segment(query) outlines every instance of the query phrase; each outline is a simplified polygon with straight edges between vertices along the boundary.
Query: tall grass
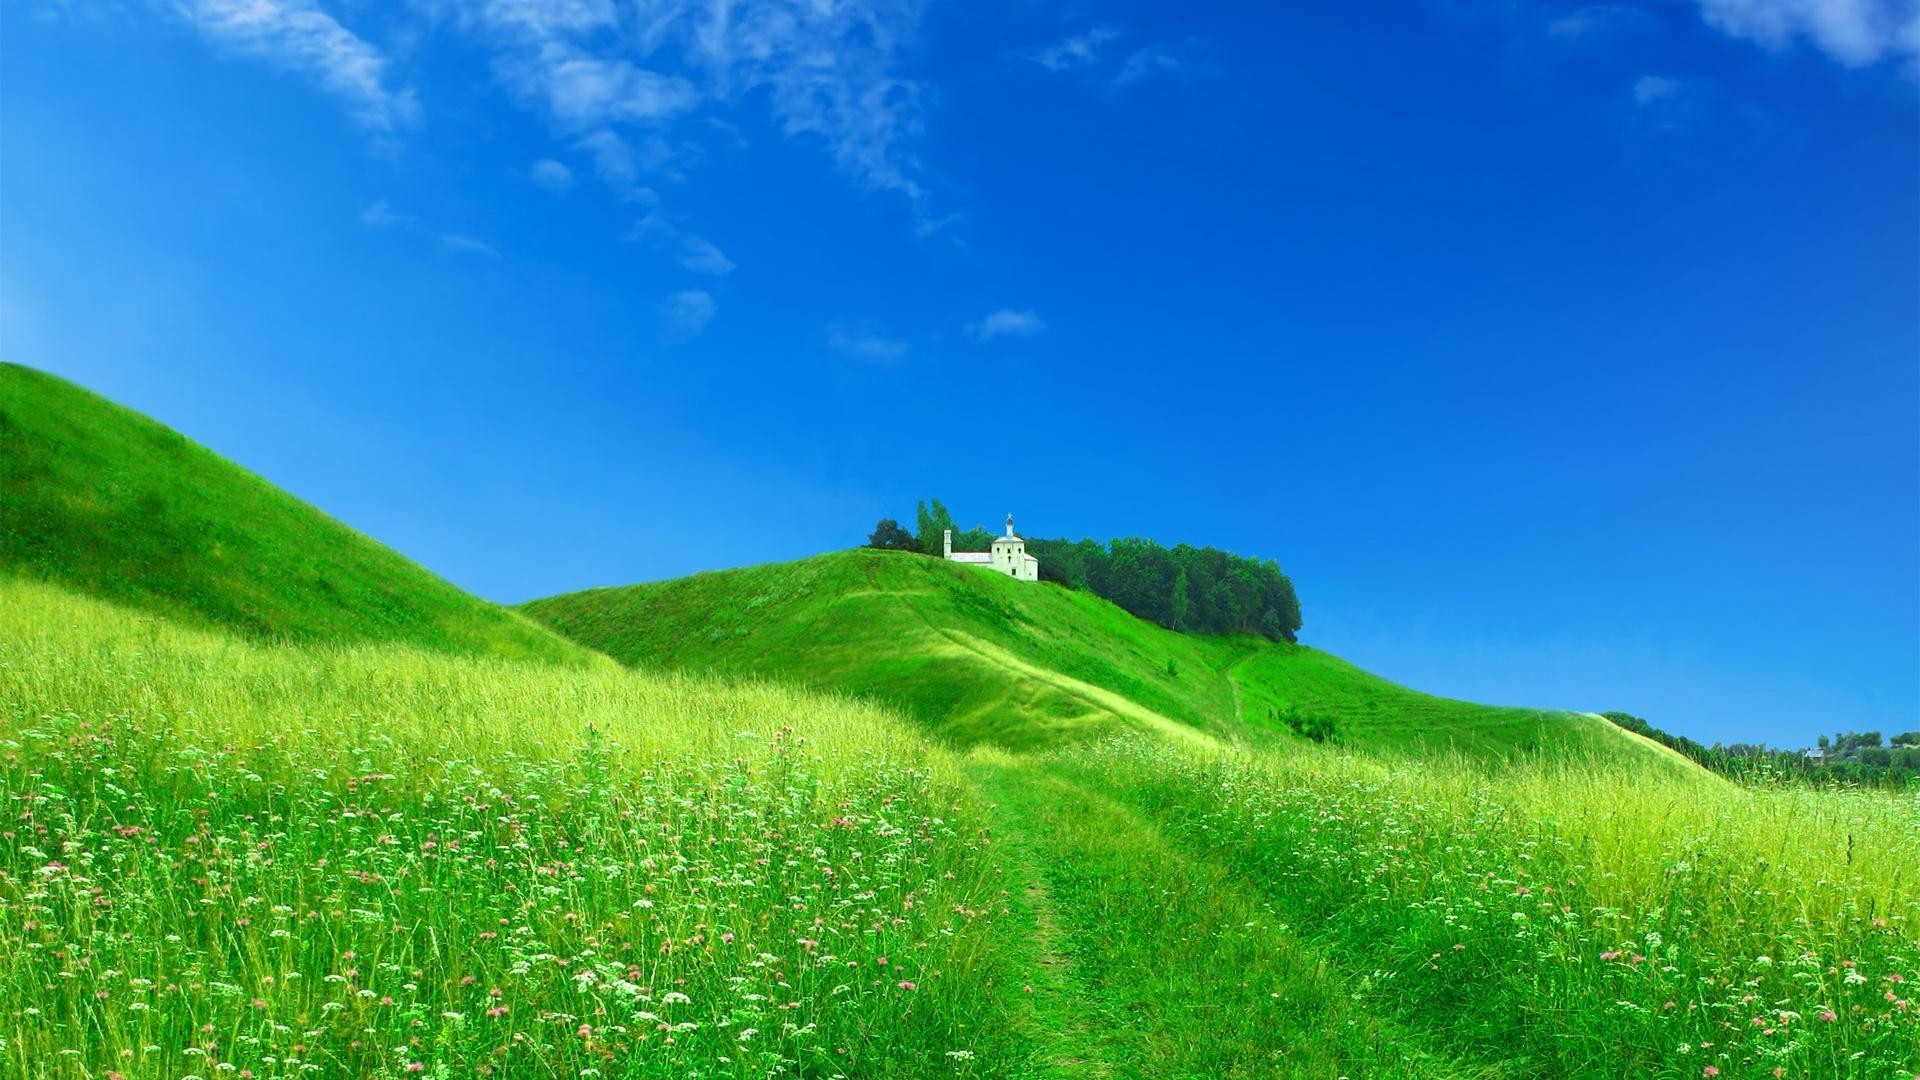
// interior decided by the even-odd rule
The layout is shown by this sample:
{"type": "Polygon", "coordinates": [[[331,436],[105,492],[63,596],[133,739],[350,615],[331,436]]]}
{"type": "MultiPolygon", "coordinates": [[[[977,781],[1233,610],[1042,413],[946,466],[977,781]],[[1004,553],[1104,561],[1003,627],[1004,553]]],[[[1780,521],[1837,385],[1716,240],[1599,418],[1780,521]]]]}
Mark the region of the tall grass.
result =
{"type": "Polygon", "coordinates": [[[1458,759],[1392,766],[1343,755],[1203,757],[1134,738],[1061,754],[1059,770],[1137,805],[1180,843],[1238,869],[1300,932],[1330,948],[1370,1000],[1459,1052],[1556,1076],[1761,1076],[1913,1078],[1920,1067],[1920,890],[1920,800],[1878,792],[1750,788],[1621,768],[1614,760],[1550,761],[1497,770],[1458,759]]]}
{"type": "Polygon", "coordinates": [[[1006,1072],[1026,1051],[995,1015],[994,888],[974,854],[978,825],[953,762],[878,709],[771,688],[452,658],[399,648],[284,650],[184,630],[36,585],[0,581],[0,1064],[0,1074],[28,1077],[531,1076],[961,1075],[1006,1072]]]}

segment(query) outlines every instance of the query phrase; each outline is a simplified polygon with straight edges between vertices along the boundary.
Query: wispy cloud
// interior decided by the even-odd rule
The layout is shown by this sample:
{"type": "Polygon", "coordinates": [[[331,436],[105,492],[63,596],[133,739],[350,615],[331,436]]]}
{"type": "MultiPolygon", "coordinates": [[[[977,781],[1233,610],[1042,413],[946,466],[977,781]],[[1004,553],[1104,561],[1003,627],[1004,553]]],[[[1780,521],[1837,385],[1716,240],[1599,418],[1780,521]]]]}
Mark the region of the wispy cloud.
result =
{"type": "Polygon", "coordinates": [[[919,131],[921,84],[896,72],[898,56],[917,28],[925,0],[659,0],[630,7],[605,0],[489,0],[476,4],[415,0],[423,8],[485,42],[495,52],[494,72],[512,95],[544,110],[559,132],[576,137],[594,155],[602,176],[617,186],[635,184],[644,160],[627,167],[613,147],[640,131],[657,131],[708,104],[740,102],[759,90],[785,135],[819,143],[840,168],[867,188],[903,194],[922,220],[930,220],[917,164],[902,145],[919,131]]]}
{"type": "Polygon", "coordinates": [[[1054,72],[1072,75],[1115,92],[1157,78],[1187,80],[1217,76],[1221,70],[1217,50],[1209,40],[1200,37],[1146,42],[1125,50],[1111,47],[1127,35],[1121,28],[1105,25],[1097,25],[1022,55],[1040,66],[1054,72]]]}
{"type": "Polygon", "coordinates": [[[1684,83],[1669,77],[1657,75],[1642,75],[1633,83],[1632,92],[1636,104],[1642,107],[1654,106],[1672,100],[1683,91],[1684,83]]]}
{"type": "Polygon", "coordinates": [[[1028,58],[1051,71],[1066,71],[1088,67],[1098,62],[1103,46],[1120,37],[1120,31],[1110,26],[1094,26],[1079,34],[1071,34],[1053,44],[1029,53],[1028,58]]]}
{"type": "Polygon", "coordinates": [[[445,249],[457,253],[493,258],[499,258],[499,251],[491,245],[471,235],[454,231],[443,231],[435,234],[436,238],[445,249]]]}
{"type": "Polygon", "coordinates": [[[1044,321],[1032,310],[1003,309],[994,310],[977,322],[968,325],[967,330],[970,336],[982,343],[1003,336],[1018,337],[1031,337],[1043,331],[1046,327],[1044,321]]]}
{"type": "Polygon", "coordinates": [[[889,363],[903,358],[909,349],[906,343],[886,338],[863,327],[837,326],[829,329],[827,343],[833,348],[853,358],[874,363],[889,363]]]}
{"type": "Polygon", "coordinates": [[[1892,55],[1912,63],[1920,60],[1920,7],[1907,0],[1699,0],[1701,14],[1707,24],[1728,35],[1751,40],[1765,47],[1779,49],[1803,37],[1841,64],[1854,67],[1868,66],[1892,55]]]}
{"type": "Polygon", "coordinates": [[[577,139],[574,146],[592,156],[598,176],[616,194],[629,201],[650,204],[657,201],[657,194],[652,188],[640,182],[642,164],[630,141],[604,126],[577,139]]]}
{"type": "Polygon", "coordinates": [[[682,241],[680,259],[682,266],[693,272],[712,275],[724,275],[733,270],[736,266],[716,245],[699,236],[688,236],[682,241]]]}
{"type": "Polygon", "coordinates": [[[281,67],[316,79],[327,91],[343,101],[357,121],[379,134],[392,134],[416,124],[420,113],[414,89],[389,78],[390,60],[376,47],[360,38],[310,0],[178,0],[171,7],[208,39],[241,53],[262,58],[281,67]]]}
{"type": "Polygon", "coordinates": [[[457,254],[490,258],[500,258],[498,250],[490,244],[467,233],[436,228],[415,215],[395,210],[387,201],[383,200],[366,207],[358,216],[363,224],[374,229],[395,229],[429,239],[444,250],[457,254]]]}
{"type": "Polygon", "coordinates": [[[573,174],[571,169],[562,162],[549,158],[536,161],[530,171],[530,175],[535,184],[551,192],[560,193],[567,191],[573,184],[573,174]]]}
{"type": "Polygon", "coordinates": [[[1646,11],[1630,5],[1607,3],[1583,6],[1548,18],[1542,30],[1546,38],[1562,46],[1591,46],[1650,31],[1658,25],[1655,18],[1646,11]]]}
{"type": "Polygon", "coordinates": [[[711,293],[700,289],[690,289],[677,292],[668,297],[662,308],[662,315],[669,334],[675,338],[684,339],[696,336],[710,323],[715,313],[716,305],[711,293]]]}
{"type": "Polygon", "coordinates": [[[420,224],[417,217],[395,211],[386,200],[382,200],[363,209],[359,216],[362,223],[373,228],[416,227],[420,224]]]}
{"type": "Polygon", "coordinates": [[[718,276],[725,275],[735,269],[735,263],[715,244],[704,237],[690,231],[663,210],[653,210],[637,221],[626,237],[627,242],[649,245],[671,251],[682,267],[693,272],[718,276]]]}

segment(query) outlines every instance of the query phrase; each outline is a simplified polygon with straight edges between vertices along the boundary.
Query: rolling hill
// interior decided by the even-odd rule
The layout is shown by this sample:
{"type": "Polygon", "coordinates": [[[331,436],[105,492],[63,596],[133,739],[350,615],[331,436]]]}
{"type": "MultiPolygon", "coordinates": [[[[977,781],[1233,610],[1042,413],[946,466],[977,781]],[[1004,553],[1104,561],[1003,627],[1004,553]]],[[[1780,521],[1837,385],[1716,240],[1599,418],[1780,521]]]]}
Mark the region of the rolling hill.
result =
{"type": "Polygon", "coordinates": [[[1728,783],[1592,715],[1478,705],[1418,694],[1311,648],[1168,632],[1095,597],[916,556],[863,550],[538,601],[516,614],[474,598],[157,425],[37,373],[0,367],[0,790],[16,821],[0,837],[0,1002],[0,1076],[335,1075],[721,1077],[1363,1077],[1385,1079],[1794,1075],[1879,1080],[1920,1070],[1915,821],[1910,799],[1873,790],[1728,783]],[[1332,726],[1339,747],[1309,747],[1288,719],[1332,726]]]}
{"type": "Polygon", "coordinates": [[[969,567],[905,553],[859,550],[629,587],[591,590],[530,602],[521,609],[572,639],[629,665],[763,677],[867,696],[894,704],[953,742],[1025,749],[1074,742],[1133,727],[1192,739],[1260,745],[1297,739],[1283,719],[1288,713],[1331,720],[1339,742],[1357,749],[1498,756],[1538,749],[1634,756],[1680,768],[1678,756],[1585,713],[1475,705],[1411,691],[1317,650],[1250,637],[1197,637],[1165,630],[1088,593],[1020,582],[969,567]]]}
{"type": "Polygon", "coordinates": [[[592,655],[500,605],[476,598],[161,424],[52,375],[17,365],[0,364],[0,573],[40,580],[185,622],[237,631],[256,638],[339,643],[404,643],[444,652],[585,663],[592,655]]]}

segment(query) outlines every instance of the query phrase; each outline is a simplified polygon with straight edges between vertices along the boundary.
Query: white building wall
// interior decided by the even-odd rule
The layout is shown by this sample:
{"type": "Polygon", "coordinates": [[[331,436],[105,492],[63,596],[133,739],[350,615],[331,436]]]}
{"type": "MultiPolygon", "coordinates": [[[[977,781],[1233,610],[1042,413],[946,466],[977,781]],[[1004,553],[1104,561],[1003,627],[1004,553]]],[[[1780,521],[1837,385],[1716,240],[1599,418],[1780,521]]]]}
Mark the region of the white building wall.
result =
{"type": "MultiPolygon", "coordinates": [[[[944,552],[946,560],[986,566],[1017,580],[1038,581],[1038,560],[1025,552],[1024,540],[1012,535],[995,538],[988,553],[957,553],[952,550],[952,529],[947,529],[945,537],[944,552]]],[[[1009,533],[1011,533],[1011,518],[1009,518],[1009,533]]]]}

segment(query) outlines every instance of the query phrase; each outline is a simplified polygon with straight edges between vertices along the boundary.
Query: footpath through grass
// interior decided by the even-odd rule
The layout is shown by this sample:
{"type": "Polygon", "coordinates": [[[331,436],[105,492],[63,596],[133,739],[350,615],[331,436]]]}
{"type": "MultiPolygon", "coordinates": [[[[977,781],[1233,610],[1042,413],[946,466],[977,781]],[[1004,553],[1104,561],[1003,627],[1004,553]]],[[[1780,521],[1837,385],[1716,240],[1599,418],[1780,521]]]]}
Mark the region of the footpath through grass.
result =
{"type": "Polygon", "coordinates": [[[1920,798],[1875,791],[1741,788],[1717,779],[1674,780],[1593,762],[1551,761],[1493,770],[1463,758],[1389,766],[1353,756],[1196,755],[1141,738],[1056,754],[1041,765],[1052,784],[1104,792],[1158,826],[1166,845],[1217,866],[1340,966],[1365,1011],[1392,1018],[1449,1052],[1528,1076],[1910,1080],[1920,1075],[1920,798]]]}
{"type": "Polygon", "coordinates": [[[1154,823],[1106,795],[1056,774],[1033,759],[980,750],[969,771],[994,806],[994,853],[1005,873],[1005,887],[1036,935],[1020,949],[1019,967],[1039,973],[1025,989],[1033,999],[1030,1019],[1043,1050],[1032,1076],[1209,1077],[1441,1077],[1494,1074],[1465,1070],[1354,1001],[1324,954],[1297,939],[1269,902],[1215,861],[1167,845],[1154,823]]]}
{"type": "Polygon", "coordinates": [[[406,647],[277,647],[173,625],[37,583],[0,580],[0,1075],[50,1080],[456,1076],[549,1077],[1604,1077],[1913,1080],[1920,1068],[1913,986],[1920,981],[1920,800],[1878,792],[1744,789],[1705,775],[1646,774],[1615,760],[1444,758],[1399,762],[1328,750],[1225,752],[1142,734],[1037,756],[980,748],[958,756],[883,708],[771,686],[456,657],[406,647]]]}

